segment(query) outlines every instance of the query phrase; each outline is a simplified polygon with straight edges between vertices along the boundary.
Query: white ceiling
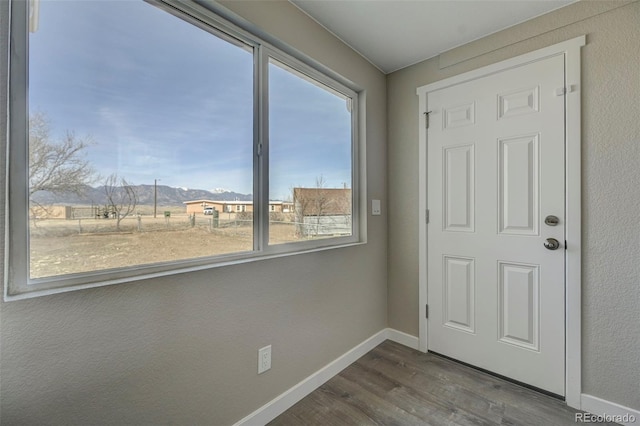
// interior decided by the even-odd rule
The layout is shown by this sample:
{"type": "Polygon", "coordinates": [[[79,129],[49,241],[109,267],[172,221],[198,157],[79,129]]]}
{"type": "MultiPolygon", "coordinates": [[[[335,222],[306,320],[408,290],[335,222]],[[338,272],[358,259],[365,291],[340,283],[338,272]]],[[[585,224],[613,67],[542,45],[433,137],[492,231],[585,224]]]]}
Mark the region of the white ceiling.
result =
{"type": "Polygon", "coordinates": [[[295,5],[354,49],[385,73],[389,73],[437,55],[448,50],[567,5],[577,0],[518,0],[500,1],[478,0],[413,0],[289,0],[295,5]]]}

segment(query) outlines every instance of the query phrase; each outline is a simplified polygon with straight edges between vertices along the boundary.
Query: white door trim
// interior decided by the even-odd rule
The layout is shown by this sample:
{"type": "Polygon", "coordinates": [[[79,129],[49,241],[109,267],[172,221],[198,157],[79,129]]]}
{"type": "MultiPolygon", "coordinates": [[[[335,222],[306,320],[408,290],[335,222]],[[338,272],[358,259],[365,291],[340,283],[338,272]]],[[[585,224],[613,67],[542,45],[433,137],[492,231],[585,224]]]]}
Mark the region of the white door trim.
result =
{"type": "Polygon", "coordinates": [[[563,54],[565,59],[565,83],[566,91],[565,102],[566,162],[565,166],[566,192],[565,198],[566,216],[566,237],[567,245],[565,261],[566,286],[565,311],[566,331],[565,372],[565,396],[567,405],[579,409],[581,404],[581,97],[580,93],[581,75],[581,47],[586,44],[586,36],[579,37],[500,62],[417,88],[419,99],[419,204],[419,350],[427,352],[427,329],[425,320],[427,299],[427,225],[426,221],[427,197],[427,142],[426,119],[427,94],[432,91],[448,87],[552,56],[563,54]]]}

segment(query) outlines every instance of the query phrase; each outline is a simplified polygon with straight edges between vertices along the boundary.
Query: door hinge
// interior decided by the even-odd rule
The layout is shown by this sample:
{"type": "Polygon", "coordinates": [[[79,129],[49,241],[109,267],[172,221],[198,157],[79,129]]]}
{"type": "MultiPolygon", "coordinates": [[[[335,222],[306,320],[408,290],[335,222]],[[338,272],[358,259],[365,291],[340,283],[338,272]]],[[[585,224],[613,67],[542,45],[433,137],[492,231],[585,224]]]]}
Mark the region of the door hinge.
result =
{"type": "Polygon", "coordinates": [[[426,223],[428,224],[430,219],[429,216],[429,209],[426,209],[426,223]]]}
{"type": "Polygon", "coordinates": [[[563,96],[567,93],[567,89],[566,87],[563,87],[555,89],[555,95],[558,96],[563,96]]]}
{"type": "Polygon", "coordinates": [[[425,318],[427,318],[428,320],[429,316],[429,308],[427,303],[425,306],[425,318]]]}
{"type": "Polygon", "coordinates": [[[424,112],[425,118],[425,128],[428,129],[429,129],[430,119],[430,114],[433,112],[431,111],[426,111],[428,112],[424,112]]]}

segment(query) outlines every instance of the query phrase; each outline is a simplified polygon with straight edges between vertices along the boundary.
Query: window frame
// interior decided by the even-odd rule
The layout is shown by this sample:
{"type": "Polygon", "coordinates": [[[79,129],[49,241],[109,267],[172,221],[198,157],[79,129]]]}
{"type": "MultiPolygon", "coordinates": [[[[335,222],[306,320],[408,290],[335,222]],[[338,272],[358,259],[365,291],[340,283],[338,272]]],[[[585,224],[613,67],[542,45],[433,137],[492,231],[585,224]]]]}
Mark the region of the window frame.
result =
{"type": "Polygon", "coordinates": [[[40,278],[30,279],[28,169],[28,38],[28,1],[10,0],[9,5],[9,103],[8,110],[5,243],[5,284],[4,299],[8,301],[177,274],[279,257],[350,246],[366,243],[366,198],[361,188],[364,175],[364,141],[360,138],[364,105],[360,101],[364,92],[340,75],[282,43],[216,4],[209,1],[145,0],[155,6],[232,44],[252,47],[254,60],[253,167],[253,250],[249,251],[118,268],[40,278]],[[291,68],[297,73],[322,84],[333,90],[351,98],[351,173],[352,235],[274,244],[269,244],[269,58],[273,58],[291,68]]]}

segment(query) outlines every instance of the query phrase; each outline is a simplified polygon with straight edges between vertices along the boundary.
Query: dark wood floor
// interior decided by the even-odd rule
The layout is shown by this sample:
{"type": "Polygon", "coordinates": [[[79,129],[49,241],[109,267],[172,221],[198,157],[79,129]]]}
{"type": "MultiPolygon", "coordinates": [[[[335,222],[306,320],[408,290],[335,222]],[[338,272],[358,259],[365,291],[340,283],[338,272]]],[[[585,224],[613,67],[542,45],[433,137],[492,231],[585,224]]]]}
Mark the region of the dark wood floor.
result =
{"type": "Polygon", "coordinates": [[[422,353],[390,341],[386,341],[365,355],[270,423],[270,425],[455,425],[525,425],[546,426],[575,425],[575,410],[569,408],[561,401],[434,355],[422,353]]]}

